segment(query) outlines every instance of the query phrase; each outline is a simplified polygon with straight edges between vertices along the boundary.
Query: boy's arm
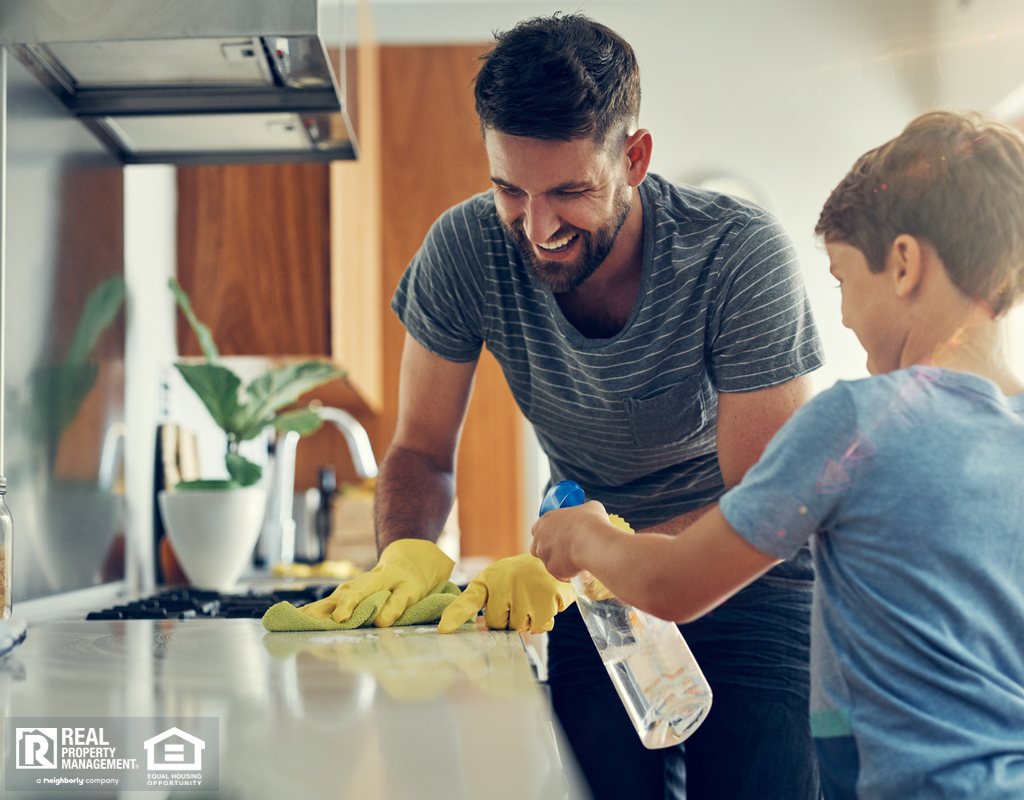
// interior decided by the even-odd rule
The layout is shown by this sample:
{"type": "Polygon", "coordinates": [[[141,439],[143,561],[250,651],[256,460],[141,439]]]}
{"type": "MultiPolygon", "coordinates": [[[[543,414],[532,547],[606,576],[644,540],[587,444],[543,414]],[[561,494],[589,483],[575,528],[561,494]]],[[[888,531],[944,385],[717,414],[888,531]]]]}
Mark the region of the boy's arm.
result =
{"type": "MultiPolygon", "coordinates": [[[[813,385],[810,376],[805,375],[776,386],[744,393],[719,393],[718,398],[718,416],[716,432],[718,460],[725,488],[729,489],[739,484],[745,474],[760,458],[768,442],[795,412],[813,396],[813,385]]],[[[673,535],[683,532],[718,504],[713,503],[667,520],[646,530],[673,535]]]]}
{"type": "Polygon", "coordinates": [[[620,531],[610,524],[602,504],[592,501],[578,507],[553,510],[542,516],[534,526],[532,552],[543,560],[547,568],[557,579],[567,579],[581,571],[589,571],[621,600],[659,617],[678,622],[688,622],[701,616],[778,564],[780,560],[758,550],[734,530],[716,506],[680,535],[670,536],[655,533],[632,535],[620,531]]]}

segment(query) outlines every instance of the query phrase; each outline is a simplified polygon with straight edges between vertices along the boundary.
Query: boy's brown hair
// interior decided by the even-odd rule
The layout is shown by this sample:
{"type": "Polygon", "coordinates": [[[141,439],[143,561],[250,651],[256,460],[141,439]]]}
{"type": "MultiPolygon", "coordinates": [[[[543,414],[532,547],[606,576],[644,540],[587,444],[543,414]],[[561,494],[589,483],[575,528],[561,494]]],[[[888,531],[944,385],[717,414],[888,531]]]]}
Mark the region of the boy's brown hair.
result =
{"type": "Polygon", "coordinates": [[[986,301],[998,317],[1008,310],[1024,290],[1024,134],[977,111],[932,111],[915,118],[898,137],[862,155],[826,201],[814,231],[827,242],[843,242],[862,251],[872,272],[883,272],[894,239],[907,233],[933,246],[954,284],[967,295],[986,301]]]}

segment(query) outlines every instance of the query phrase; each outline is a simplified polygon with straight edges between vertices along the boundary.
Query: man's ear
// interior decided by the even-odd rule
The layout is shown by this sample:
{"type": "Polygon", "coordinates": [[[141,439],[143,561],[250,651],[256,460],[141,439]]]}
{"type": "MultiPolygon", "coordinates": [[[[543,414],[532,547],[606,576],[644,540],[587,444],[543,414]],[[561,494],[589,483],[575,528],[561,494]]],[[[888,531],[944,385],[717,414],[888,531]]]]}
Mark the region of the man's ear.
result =
{"type": "Polygon", "coordinates": [[[650,132],[645,129],[639,129],[627,137],[624,147],[624,153],[628,161],[628,184],[634,188],[640,185],[646,176],[650,163],[652,147],[652,138],[650,132]]]}
{"type": "Polygon", "coordinates": [[[921,242],[915,237],[908,234],[902,234],[894,240],[887,260],[886,269],[891,275],[894,291],[897,296],[903,298],[909,297],[920,284],[923,274],[925,253],[921,242]]]}

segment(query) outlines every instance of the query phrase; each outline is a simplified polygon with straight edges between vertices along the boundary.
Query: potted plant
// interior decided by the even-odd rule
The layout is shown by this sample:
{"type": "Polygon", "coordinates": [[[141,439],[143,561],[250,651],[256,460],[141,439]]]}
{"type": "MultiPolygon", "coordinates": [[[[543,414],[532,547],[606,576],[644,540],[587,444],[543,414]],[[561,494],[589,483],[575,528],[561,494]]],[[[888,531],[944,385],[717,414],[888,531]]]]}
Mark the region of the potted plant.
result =
{"type": "Polygon", "coordinates": [[[260,435],[270,425],[280,433],[294,431],[301,436],[317,431],[323,421],[313,408],[288,409],[301,395],[330,380],[343,377],[344,373],[329,363],[313,360],[270,369],[243,387],[237,374],[223,365],[210,329],[197,319],[188,296],[173,277],[168,281],[179,307],[197,336],[205,360],[197,363],[179,362],[174,365],[203,403],[218,426],[225,432],[227,444],[225,459],[229,479],[182,481],[170,490],[160,492],[159,500],[170,544],[185,575],[193,585],[224,591],[235,586],[252,554],[263,520],[267,494],[257,486],[263,469],[239,453],[239,445],[260,435]]]}

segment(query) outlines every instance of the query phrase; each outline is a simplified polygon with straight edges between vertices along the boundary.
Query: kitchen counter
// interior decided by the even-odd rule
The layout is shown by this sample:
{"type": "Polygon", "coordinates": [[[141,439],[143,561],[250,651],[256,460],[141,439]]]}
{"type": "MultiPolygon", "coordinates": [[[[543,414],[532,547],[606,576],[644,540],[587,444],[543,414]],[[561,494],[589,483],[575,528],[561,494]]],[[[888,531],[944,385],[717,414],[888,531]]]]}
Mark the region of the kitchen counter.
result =
{"type": "MultiPolygon", "coordinates": [[[[110,621],[53,620],[30,623],[25,641],[0,661],[0,697],[7,718],[102,717],[219,718],[219,792],[212,794],[176,791],[174,797],[228,797],[232,800],[310,798],[397,798],[556,800],[587,797],[541,686],[535,681],[519,634],[467,625],[452,635],[439,636],[434,626],[309,633],[266,633],[259,620],[110,621]]],[[[4,797],[115,797],[115,793],[91,794],[77,790],[6,792],[4,797]]],[[[148,791],[137,796],[154,800],[171,795],[148,791]]],[[[3,732],[7,754],[13,753],[8,731],[3,732]]]]}

